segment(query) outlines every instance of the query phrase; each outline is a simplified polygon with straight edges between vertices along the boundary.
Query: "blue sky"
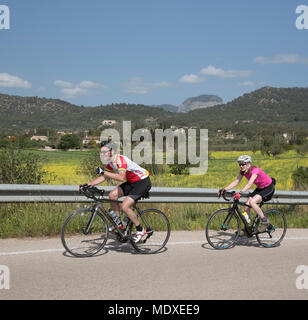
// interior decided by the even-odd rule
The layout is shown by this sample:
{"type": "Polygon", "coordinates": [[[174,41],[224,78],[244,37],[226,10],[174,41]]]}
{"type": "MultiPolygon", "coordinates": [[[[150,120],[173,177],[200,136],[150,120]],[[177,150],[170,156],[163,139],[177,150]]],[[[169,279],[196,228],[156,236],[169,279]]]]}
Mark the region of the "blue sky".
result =
{"type": "Polygon", "coordinates": [[[36,96],[62,99],[78,105],[93,106],[120,102],[153,105],[166,103],[178,105],[187,98],[203,94],[216,94],[226,102],[264,86],[285,87],[308,87],[308,29],[298,30],[295,24],[297,18],[296,9],[300,4],[308,7],[308,0],[261,0],[257,1],[229,0],[208,1],[204,0],[102,0],[76,1],[44,0],[10,1],[0,0],[0,5],[7,5],[10,10],[10,30],[0,30],[0,93],[28,96],[36,96]]]}

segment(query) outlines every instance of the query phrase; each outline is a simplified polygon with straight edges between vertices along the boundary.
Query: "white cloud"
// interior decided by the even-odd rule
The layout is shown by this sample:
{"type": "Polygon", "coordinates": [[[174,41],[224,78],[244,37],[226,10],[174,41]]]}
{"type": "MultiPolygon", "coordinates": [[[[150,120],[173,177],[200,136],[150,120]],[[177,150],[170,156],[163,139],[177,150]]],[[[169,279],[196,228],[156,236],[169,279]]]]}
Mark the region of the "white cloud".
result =
{"type": "Polygon", "coordinates": [[[46,87],[42,86],[40,86],[37,90],[38,92],[42,92],[46,91],[46,87]]]}
{"type": "Polygon", "coordinates": [[[254,86],[254,83],[251,81],[245,81],[241,83],[238,85],[249,87],[254,86]]]}
{"type": "Polygon", "coordinates": [[[259,56],[253,59],[253,61],[259,64],[264,64],[262,65],[269,64],[292,64],[299,63],[308,64],[308,58],[306,57],[300,57],[299,55],[295,54],[278,54],[273,57],[272,58],[263,56],[259,56]]]}
{"type": "Polygon", "coordinates": [[[198,76],[193,74],[188,74],[190,75],[185,75],[180,78],[179,81],[179,82],[186,83],[200,83],[204,81],[204,79],[198,76]]]}
{"type": "Polygon", "coordinates": [[[61,80],[55,80],[54,83],[55,86],[66,88],[72,88],[73,86],[74,85],[70,82],[65,81],[61,80]]]}
{"type": "Polygon", "coordinates": [[[94,81],[84,80],[82,81],[78,84],[74,85],[73,83],[61,80],[54,80],[54,85],[61,88],[61,92],[64,97],[69,98],[73,98],[76,96],[85,95],[89,95],[94,93],[94,91],[89,89],[105,88],[105,86],[98,83],[92,82],[94,81]]]}
{"type": "Polygon", "coordinates": [[[82,88],[105,88],[105,86],[101,85],[101,84],[86,80],[85,80],[81,82],[80,81],[79,87],[82,88]]]}
{"type": "Polygon", "coordinates": [[[79,87],[75,87],[73,88],[64,88],[61,90],[62,94],[66,96],[67,97],[73,97],[79,95],[87,95],[89,94],[88,90],[83,89],[79,87]]]}
{"type": "Polygon", "coordinates": [[[162,81],[160,82],[156,82],[152,84],[154,87],[171,87],[172,85],[172,83],[166,81],[162,81]]]}
{"type": "Polygon", "coordinates": [[[211,65],[210,65],[206,68],[204,68],[199,72],[204,75],[208,75],[225,78],[244,77],[248,76],[252,73],[250,71],[246,70],[225,70],[218,68],[215,67],[211,65]]]}
{"type": "Polygon", "coordinates": [[[143,78],[139,77],[135,77],[130,79],[124,85],[125,89],[123,90],[127,93],[136,94],[142,95],[148,93],[149,89],[149,85],[148,85],[145,83],[143,78]]]}
{"type": "Polygon", "coordinates": [[[123,84],[124,88],[124,92],[131,94],[143,95],[146,94],[155,88],[163,88],[172,87],[173,85],[172,83],[165,81],[161,81],[150,83],[151,82],[146,82],[144,78],[140,77],[134,77],[129,79],[128,80],[128,81],[123,84]]]}
{"type": "Polygon", "coordinates": [[[17,88],[31,88],[31,83],[16,76],[11,75],[7,73],[0,73],[0,87],[17,88]]]}

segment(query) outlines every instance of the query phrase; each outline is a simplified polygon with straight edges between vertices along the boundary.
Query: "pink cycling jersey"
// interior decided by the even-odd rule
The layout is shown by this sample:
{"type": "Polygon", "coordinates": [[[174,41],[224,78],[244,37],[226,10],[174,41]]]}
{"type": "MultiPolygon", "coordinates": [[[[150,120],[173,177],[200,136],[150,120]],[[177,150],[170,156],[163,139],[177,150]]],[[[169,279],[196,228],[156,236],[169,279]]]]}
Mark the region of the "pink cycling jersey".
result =
{"type": "Polygon", "coordinates": [[[271,177],[270,177],[259,168],[255,166],[253,166],[249,172],[243,175],[249,180],[254,173],[255,175],[256,173],[257,177],[254,182],[254,184],[258,187],[256,188],[262,189],[268,186],[272,183],[272,181],[271,177]]]}
{"type": "Polygon", "coordinates": [[[148,177],[150,174],[147,170],[141,167],[127,157],[122,155],[116,155],[114,161],[110,162],[106,165],[106,170],[109,171],[113,171],[117,173],[121,171],[127,172],[126,173],[126,178],[127,182],[132,183],[142,180],[148,177]]]}

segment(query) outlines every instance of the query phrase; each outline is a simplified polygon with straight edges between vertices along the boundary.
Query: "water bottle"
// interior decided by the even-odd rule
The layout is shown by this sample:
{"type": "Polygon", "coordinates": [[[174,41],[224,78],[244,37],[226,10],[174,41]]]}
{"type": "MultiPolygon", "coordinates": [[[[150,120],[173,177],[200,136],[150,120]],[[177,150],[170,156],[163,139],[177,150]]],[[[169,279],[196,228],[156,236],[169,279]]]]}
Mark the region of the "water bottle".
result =
{"type": "Polygon", "coordinates": [[[122,224],[121,219],[113,210],[110,210],[109,213],[114,221],[120,228],[121,229],[123,228],[122,224]]]}
{"type": "Polygon", "coordinates": [[[244,211],[242,214],[247,222],[248,223],[252,222],[251,221],[249,215],[244,211]]]}
{"type": "Polygon", "coordinates": [[[128,224],[130,220],[127,215],[126,217],[125,215],[125,218],[123,220],[123,225],[125,228],[128,224]]]}

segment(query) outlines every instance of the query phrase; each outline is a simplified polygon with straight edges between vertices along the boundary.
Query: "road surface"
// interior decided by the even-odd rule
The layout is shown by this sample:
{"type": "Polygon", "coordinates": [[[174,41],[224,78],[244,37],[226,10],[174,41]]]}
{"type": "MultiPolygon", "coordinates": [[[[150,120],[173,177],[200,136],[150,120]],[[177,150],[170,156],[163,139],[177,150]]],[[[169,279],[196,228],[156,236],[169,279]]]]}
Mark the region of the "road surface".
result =
{"type": "Polygon", "coordinates": [[[7,239],[0,240],[0,266],[6,266],[9,271],[9,284],[9,290],[4,287],[4,272],[0,273],[2,280],[0,284],[0,300],[31,299],[61,300],[66,299],[95,299],[114,300],[118,299],[141,300],[174,299],[178,300],[237,299],[271,299],[297,299],[304,300],[308,299],[308,275],[296,273],[297,266],[308,266],[308,229],[289,229],[280,247],[268,249],[259,246],[255,240],[245,238],[235,248],[219,251],[212,249],[206,241],[204,231],[172,231],[166,251],[153,255],[136,254],[129,244],[120,244],[112,239],[108,240],[107,245],[98,255],[90,258],[74,258],[65,253],[59,238],[7,239]],[[298,277],[302,277],[301,284],[305,281],[307,289],[298,289],[298,277]]]}

